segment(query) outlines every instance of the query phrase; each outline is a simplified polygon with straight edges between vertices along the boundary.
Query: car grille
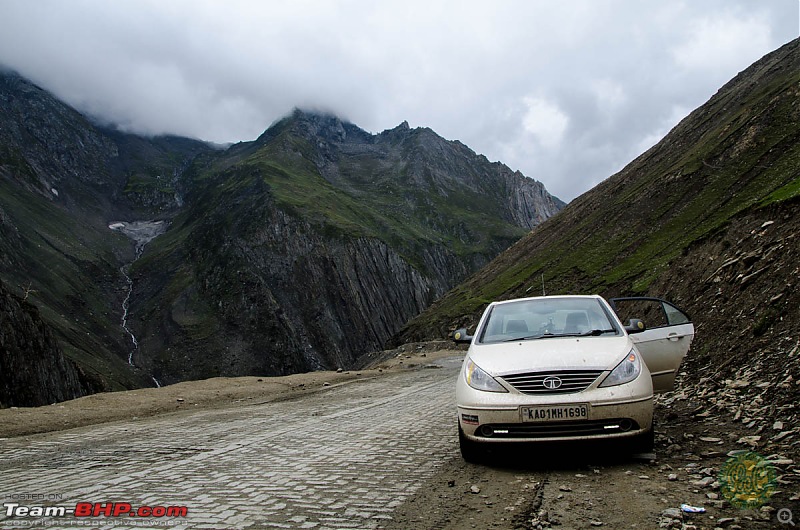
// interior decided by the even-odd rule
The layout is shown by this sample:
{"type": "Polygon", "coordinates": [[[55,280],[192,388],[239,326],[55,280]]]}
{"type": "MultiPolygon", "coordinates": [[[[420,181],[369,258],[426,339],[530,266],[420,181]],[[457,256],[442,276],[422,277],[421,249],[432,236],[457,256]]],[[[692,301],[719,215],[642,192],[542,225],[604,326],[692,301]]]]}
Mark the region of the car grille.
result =
{"type": "Polygon", "coordinates": [[[567,437],[599,436],[622,433],[639,430],[639,424],[630,419],[620,418],[616,419],[538,423],[492,424],[483,425],[474,435],[487,438],[533,438],[537,439],[544,438],[567,437]]]}
{"type": "Polygon", "coordinates": [[[532,372],[502,375],[501,377],[518,391],[527,394],[560,394],[580,392],[589,387],[603,372],[599,370],[574,370],[571,371],[532,372]]]}

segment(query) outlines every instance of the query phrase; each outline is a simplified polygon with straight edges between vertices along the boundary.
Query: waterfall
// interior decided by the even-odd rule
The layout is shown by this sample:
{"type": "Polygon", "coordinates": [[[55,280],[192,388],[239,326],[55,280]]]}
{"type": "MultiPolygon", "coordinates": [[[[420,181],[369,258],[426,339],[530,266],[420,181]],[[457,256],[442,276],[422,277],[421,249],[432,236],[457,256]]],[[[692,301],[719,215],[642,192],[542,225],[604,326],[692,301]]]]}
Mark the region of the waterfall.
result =
{"type": "Polygon", "coordinates": [[[128,356],[128,364],[134,367],[133,360],[133,355],[136,350],[138,350],[138,342],[132,330],[128,327],[127,322],[130,300],[133,290],[133,281],[128,275],[124,266],[120,270],[124,276],[128,285],[128,289],[127,294],[122,304],[123,313],[121,325],[124,331],[130,336],[132,343],[132,348],[128,356]]]}
{"type": "MultiPolygon", "coordinates": [[[[163,221],[138,221],[134,222],[114,222],[108,225],[109,229],[119,231],[135,241],[136,245],[134,260],[120,268],[128,286],[126,296],[122,304],[122,313],[121,326],[124,331],[131,339],[132,347],[128,355],[128,364],[134,368],[133,356],[139,350],[139,344],[133,332],[128,325],[129,310],[133,289],[133,279],[129,276],[128,272],[135,262],[141,257],[146,244],[166,231],[168,225],[163,221]]],[[[151,374],[151,378],[157,387],[161,387],[160,382],[151,374]]]]}

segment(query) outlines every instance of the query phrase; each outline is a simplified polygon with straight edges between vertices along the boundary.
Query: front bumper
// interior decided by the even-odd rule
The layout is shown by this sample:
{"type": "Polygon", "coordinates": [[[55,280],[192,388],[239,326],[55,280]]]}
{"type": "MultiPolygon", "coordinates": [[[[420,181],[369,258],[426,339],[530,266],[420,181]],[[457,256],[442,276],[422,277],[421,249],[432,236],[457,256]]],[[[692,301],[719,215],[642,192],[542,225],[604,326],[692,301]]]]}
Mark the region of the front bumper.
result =
{"type": "Polygon", "coordinates": [[[649,373],[644,372],[637,379],[626,384],[610,387],[598,387],[605,375],[600,376],[588,389],[576,393],[530,395],[519,392],[505,384],[508,391],[504,393],[480,391],[469,386],[461,373],[456,386],[456,399],[459,425],[467,440],[482,442],[525,442],[628,438],[643,434],[651,430],[653,421],[653,391],[649,373]],[[558,421],[523,421],[523,409],[529,407],[574,407],[579,405],[588,407],[588,416],[579,419],[575,418],[558,421]]]}
{"type": "Polygon", "coordinates": [[[458,406],[459,424],[466,438],[473,441],[488,442],[521,442],[583,440],[603,438],[625,438],[642,434],[652,429],[653,405],[653,397],[648,397],[611,404],[590,405],[589,419],[545,422],[528,422],[522,421],[521,407],[507,408],[486,408],[458,406]]]}

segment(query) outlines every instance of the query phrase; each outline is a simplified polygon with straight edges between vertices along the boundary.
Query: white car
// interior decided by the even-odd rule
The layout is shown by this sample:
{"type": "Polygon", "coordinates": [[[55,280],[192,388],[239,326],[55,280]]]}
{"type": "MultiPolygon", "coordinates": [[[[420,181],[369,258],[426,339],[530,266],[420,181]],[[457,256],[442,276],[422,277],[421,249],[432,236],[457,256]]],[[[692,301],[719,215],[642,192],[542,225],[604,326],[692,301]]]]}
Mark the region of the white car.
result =
{"type": "Polygon", "coordinates": [[[618,439],[635,452],[650,452],[653,447],[653,394],[673,389],[675,375],[694,337],[694,327],[687,315],[671,303],[655,298],[613,298],[610,304],[599,296],[545,296],[490,303],[480,320],[474,336],[468,336],[466,329],[457,330],[452,337],[458,343],[471,343],[457,380],[456,395],[461,453],[466,461],[480,461],[484,449],[498,443],[607,439],[618,439]],[[640,318],[628,318],[628,325],[623,325],[617,313],[627,317],[633,310],[640,318]]]}

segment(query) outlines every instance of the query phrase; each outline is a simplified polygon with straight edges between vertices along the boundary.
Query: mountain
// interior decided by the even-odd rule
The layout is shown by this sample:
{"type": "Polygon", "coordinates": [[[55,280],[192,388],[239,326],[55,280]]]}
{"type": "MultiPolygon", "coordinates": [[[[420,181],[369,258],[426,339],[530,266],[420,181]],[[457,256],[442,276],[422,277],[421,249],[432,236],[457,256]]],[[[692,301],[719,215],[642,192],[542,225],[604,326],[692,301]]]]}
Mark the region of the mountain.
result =
{"type": "Polygon", "coordinates": [[[351,366],[360,355],[376,350],[405,323],[469,273],[474,271],[563,206],[537,182],[476,154],[461,143],[444,140],[429,129],[410,129],[407,124],[373,135],[335,117],[296,110],[252,142],[238,144],[195,169],[193,193],[167,233],[155,241],[134,268],[133,326],[142,338],[140,364],[162,381],[257,373],[275,374],[351,366]]]}
{"type": "Polygon", "coordinates": [[[97,390],[74,363],[65,358],[49,327],[42,321],[36,308],[7,290],[6,286],[0,280],[0,372],[4,375],[0,382],[0,407],[42,405],[78,397],[97,390]]]}
{"type": "Polygon", "coordinates": [[[724,86],[706,103],[680,122],[663,140],[600,185],[574,200],[558,215],[546,221],[415,318],[391,341],[396,343],[444,336],[461,325],[474,326],[489,301],[549,293],[598,293],[605,296],[640,295],[664,297],[678,303],[693,316],[698,332],[687,362],[686,377],[704,391],[709,387],[724,388],[727,380],[751,381],[752,398],[767,387],[777,403],[768,413],[775,416],[780,404],[795,403],[800,367],[797,361],[800,331],[799,257],[800,211],[800,40],[795,40],[759,60],[724,86]]]}
{"type": "Polygon", "coordinates": [[[110,390],[153,384],[149,376],[127,364],[128,340],[120,330],[121,307],[127,291],[123,265],[134,259],[134,249],[129,239],[108,229],[109,221],[171,215],[177,209],[175,185],[183,168],[199,153],[213,151],[206,144],[192,140],[166,137],[147,139],[100,127],[41,88],[12,72],[0,72],[0,275],[12,293],[28,292],[27,302],[37,308],[45,325],[51,329],[66,357],[75,362],[89,382],[83,390],[99,389],[110,390]]]}
{"type": "Polygon", "coordinates": [[[407,124],[373,135],[333,116],[296,110],[266,130],[258,139],[222,149],[194,140],[169,136],[146,138],[97,124],[14,72],[0,72],[0,276],[9,290],[37,309],[67,358],[83,376],[82,392],[128,388],[220,375],[264,375],[349,366],[361,355],[378,348],[407,321],[458,282],[564,206],[546,192],[542,184],[423,128],[411,129],[407,124]]]}

